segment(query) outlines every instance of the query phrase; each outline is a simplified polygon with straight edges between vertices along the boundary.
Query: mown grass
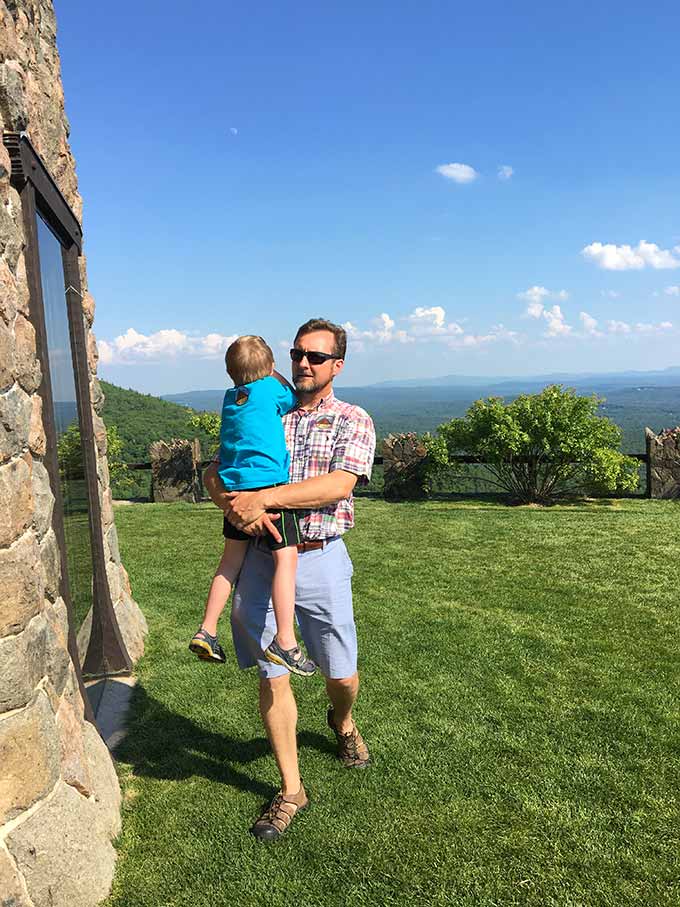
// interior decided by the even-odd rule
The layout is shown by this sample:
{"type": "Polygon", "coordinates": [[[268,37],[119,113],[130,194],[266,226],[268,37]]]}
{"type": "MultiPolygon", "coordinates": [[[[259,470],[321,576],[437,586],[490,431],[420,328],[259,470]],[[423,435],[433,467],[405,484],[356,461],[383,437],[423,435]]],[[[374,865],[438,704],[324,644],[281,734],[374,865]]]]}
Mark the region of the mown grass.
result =
{"type": "MultiPolygon", "coordinates": [[[[678,586],[680,579],[680,507],[672,503],[628,500],[539,509],[478,502],[403,504],[358,501],[358,526],[346,539],[355,564],[355,600],[359,631],[362,686],[356,717],[374,755],[374,765],[363,774],[344,770],[334,761],[321,681],[297,682],[301,769],[313,806],[280,842],[268,848],[249,837],[247,828],[277,786],[277,771],[257,717],[254,672],[239,672],[231,658],[223,669],[200,664],[187,652],[220,547],[220,515],[209,505],[137,505],[116,510],[123,556],[151,628],[127,738],[118,755],[125,789],[124,823],[110,907],[361,905],[525,905],[571,907],[579,905],[677,905],[680,901],[679,871],[678,586]]],[[[231,654],[226,622],[222,639],[231,654]]]]}

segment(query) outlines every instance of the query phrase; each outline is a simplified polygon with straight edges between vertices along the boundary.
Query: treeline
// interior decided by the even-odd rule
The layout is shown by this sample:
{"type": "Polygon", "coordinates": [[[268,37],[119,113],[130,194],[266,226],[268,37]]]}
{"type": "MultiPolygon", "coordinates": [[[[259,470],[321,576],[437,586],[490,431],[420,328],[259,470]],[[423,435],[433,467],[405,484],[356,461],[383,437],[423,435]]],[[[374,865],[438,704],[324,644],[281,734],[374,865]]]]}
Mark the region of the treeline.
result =
{"type": "MultiPolygon", "coordinates": [[[[124,389],[103,381],[101,385],[106,398],[102,415],[108,429],[115,427],[121,443],[119,458],[124,463],[147,462],[149,458],[149,446],[153,441],[199,437],[203,454],[207,458],[215,444],[204,431],[190,427],[189,420],[197,414],[195,410],[129,389],[124,389]]],[[[113,497],[148,497],[150,490],[150,471],[131,471],[127,477],[125,483],[112,481],[113,497]]]]}

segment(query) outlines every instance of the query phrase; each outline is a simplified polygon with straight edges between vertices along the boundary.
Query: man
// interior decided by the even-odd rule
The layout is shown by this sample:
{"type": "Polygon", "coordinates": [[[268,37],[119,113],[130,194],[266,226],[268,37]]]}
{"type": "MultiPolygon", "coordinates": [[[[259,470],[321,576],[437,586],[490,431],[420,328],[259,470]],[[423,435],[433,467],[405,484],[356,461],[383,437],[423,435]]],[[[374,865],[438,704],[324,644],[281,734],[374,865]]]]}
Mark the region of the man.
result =
{"type": "MultiPolygon", "coordinates": [[[[235,526],[257,537],[268,531],[278,536],[267,511],[283,508],[303,510],[296,585],[296,613],[306,650],[324,676],[330,703],[327,720],[336,737],[340,762],[348,768],[365,768],[370,762],[369,752],[351,715],[358,691],[357,644],[351,593],[352,566],[341,536],[354,525],[352,492],[357,482],[369,480],[375,451],[375,434],[371,418],[359,407],[341,402],[333,395],[333,380],[343,370],[347,339],[343,328],[323,319],[311,319],[299,328],[291,351],[293,379],[300,405],[283,419],[291,463],[289,484],[263,490],[226,493],[213,463],[203,477],[211,498],[235,526]]],[[[255,543],[250,546],[240,574],[232,609],[232,634],[240,668],[258,666],[260,677],[259,702],[261,715],[281,774],[281,789],[250,831],[262,841],[273,841],[288,828],[295,815],[309,804],[299,774],[296,733],[297,709],[287,670],[266,660],[263,652],[276,632],[270,598],[273,563],[267,549],[255,543]]]]}

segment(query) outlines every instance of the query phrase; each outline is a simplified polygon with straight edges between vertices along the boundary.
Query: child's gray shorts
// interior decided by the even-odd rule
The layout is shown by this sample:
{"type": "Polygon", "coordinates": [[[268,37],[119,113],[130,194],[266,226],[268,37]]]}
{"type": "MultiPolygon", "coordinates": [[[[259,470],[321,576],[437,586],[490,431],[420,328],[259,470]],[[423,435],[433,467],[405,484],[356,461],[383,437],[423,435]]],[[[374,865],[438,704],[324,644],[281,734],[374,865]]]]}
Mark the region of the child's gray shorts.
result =
{"type": "MultiPolygon", "coordinates": [[[[357,639],[353,613],[351,582],[353,567],[344,543],[340,537],[335,537],[322,548],[299,553],[296,582],[296,614],[301,636],[309,656],[315,661],[323,675],[332,678],[351,677],[357,671],[357,639]]],[[[258,665],[260,677],[277,677],[287,673],[285,668],[267,661],[262,653],[274,637],[276,625],[271,599],[271,585],[273,573],[273,558],[268,548],[250,544],[235,590],[231,618],[233,640],[239,667],[243,669],[258,665]]]]}

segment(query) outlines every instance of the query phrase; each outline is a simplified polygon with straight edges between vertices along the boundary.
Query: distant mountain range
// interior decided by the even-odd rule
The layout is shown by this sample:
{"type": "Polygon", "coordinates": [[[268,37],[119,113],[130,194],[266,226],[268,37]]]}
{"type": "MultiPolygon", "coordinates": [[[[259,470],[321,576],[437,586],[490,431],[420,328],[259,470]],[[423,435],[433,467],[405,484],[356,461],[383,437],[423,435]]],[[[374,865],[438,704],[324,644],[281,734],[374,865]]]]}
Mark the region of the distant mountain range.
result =
{"type": "MultiPolygon", "coordinates": [[[[337,387],[338,394],[350,400],[358,400],[386,391],[401,389],[450,389],[454,397],[465,398],[495,394],[512,395],[524,392],[533,392],[549,384],[563,384],[589,393],[596,392],[600,393],[610,388],[680,387],[680,366],[656,371],[630,371],[606,373],[559,373],[531,376],[481,376],[449,375],[426,379],[394,379],[360,387],[337,387]]],[[[162,399],[187,406],[197,410],[220,411],[225,389],[189,391],[185,393],[162,395],[162,399]]]]}
{"type": "Polygon", "coordinates": [[[630,371],[606,373],[589,372],[583,373],[559,373],[530,376],[478,376],[448,375],[426,379],[394,379],[378,383],[372,387],[475,387],[530,386],[556,384],[563,384],[576,387],[587,386],[613,387],[644,385],[665,386],[680,386],[680,366],[655,371],[630,371]]]}

